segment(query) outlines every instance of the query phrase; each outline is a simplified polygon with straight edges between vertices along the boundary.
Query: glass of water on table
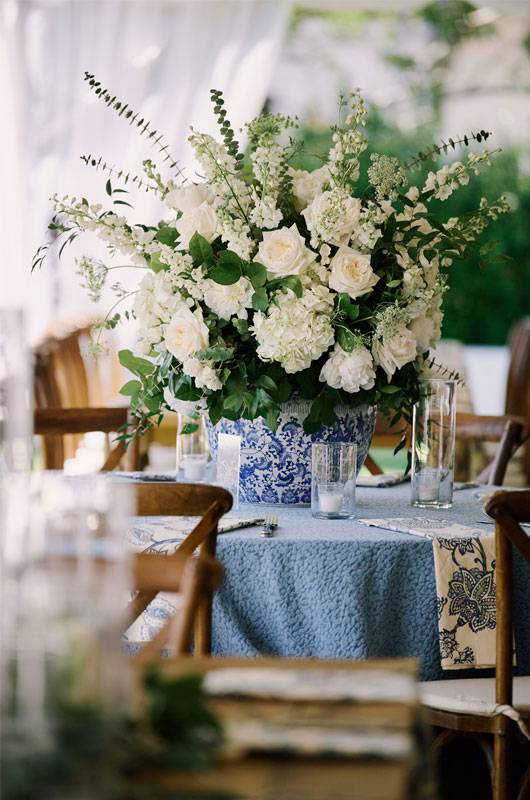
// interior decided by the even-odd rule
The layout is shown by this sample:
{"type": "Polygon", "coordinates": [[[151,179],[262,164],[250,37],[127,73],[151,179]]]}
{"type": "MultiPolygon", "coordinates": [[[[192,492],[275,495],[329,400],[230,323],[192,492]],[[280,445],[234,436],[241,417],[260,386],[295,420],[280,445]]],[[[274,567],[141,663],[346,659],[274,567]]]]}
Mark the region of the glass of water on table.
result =
{"type": "Polygon", "coordinates": [[[355,508],[355,494],[357,447],[352,443],[314,443],[312,447],[312,486],[311,509],[313,516],[324,519],[349,518],[354,516],[355,508]]]}
{"type": "Polygon", "coordinates": [[[419,401],[414,405],[413,415],[412,466],[411,487],[412,493],[411,500],[413,506],[424,508],[448,508],[452,506],[454,470],[456,414],[455,394],[456,390],[455,382],[441,379],[430,379],[422,382],[419,401]]]}
{"type": "Polygon", "coordinates": [[[178,427],[176,453],[176,465],[178,479],[188,483],[202,482],[206,480],[209,451],[204,419],[201,414],[190,416],[178,413],[178,427]]]}

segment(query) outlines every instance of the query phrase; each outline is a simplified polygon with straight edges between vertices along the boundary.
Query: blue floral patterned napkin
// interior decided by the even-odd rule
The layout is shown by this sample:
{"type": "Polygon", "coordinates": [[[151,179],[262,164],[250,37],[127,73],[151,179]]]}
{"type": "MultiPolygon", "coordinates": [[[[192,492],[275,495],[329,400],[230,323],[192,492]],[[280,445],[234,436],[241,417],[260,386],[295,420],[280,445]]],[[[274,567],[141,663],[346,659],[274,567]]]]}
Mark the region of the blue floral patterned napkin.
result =
{"type": "Polygon", "coordinates": [[[435,520],[420,518],[391,518],[387,519],[360,519],[360,523],[394,531],[426,537],[432,540],[435,568],[441,665],[443,669],[476,668],[487,668],[495,665],[496,596],[495,591],[495,534],[478,526],[473,527],[441,519],[435,520]]]}

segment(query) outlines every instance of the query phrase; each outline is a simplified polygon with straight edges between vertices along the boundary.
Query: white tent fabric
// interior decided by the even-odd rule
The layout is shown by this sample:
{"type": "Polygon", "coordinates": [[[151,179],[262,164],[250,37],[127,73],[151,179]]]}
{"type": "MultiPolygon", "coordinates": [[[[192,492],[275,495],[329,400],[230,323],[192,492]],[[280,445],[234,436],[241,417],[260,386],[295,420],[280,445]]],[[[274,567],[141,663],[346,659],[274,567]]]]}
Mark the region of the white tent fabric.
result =
{"type": "MultiPolygon", "coordinates": [[[[65,253],[63,262],[53,258],[29,280],[30,255],[45,238],[52,207],[48,199],[54,192],[84,196],[95,202],[105,202],[105,177],[80,162],[80,154],[92,153],[135,173],[148,156],[161,165],[154,149],[90,91],[83,79],[84,70],[94,73],[101,83],[152,122],[164,134],[173,154],[193,177],[193,161],[186,142],[188,125],[214,132],[214,121],[209,100],[209,88],[222,88],[233,126],[236,130],[262,108],[288,19],[290,0],[37,0],[4,0],[0,14],[0,104],[10,112],[4,115],[0,132],[0,174],[2,178],[2,222],[11,237],[8,257],[3,234],[2,285],[11,284],[10,298],[20,298],[27,307],[32,338],[41,333],[51,320],[83,311],[91,311],[75,277],[74,253],[88,252],[86,246],[65,253]]],[[[165,212],[152,195],[137,192],[132,196],[134,221],[157,221],[165,212]]]]}

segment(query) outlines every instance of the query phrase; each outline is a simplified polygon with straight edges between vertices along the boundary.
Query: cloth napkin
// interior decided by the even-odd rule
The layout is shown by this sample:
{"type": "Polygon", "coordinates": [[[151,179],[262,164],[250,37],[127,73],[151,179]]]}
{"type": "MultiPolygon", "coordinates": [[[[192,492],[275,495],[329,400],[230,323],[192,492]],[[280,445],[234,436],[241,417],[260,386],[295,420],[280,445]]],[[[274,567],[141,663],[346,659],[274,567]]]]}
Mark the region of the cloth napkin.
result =
{"type": "Polygon", "coordinates": [[[435,569],[441,666],[445,670],[468,668],[486,668],[495,666],[496,599],[495,588],[495,536],[491,532],[441,519],[431,520],[420,518],[389,518],[385,519],[360,519],[361,524],[424,537],[432,540],[435,569]]]}
{"type": "MultiPolygon", "coordinates": [[[[127,542],[130,549],[134,552],[173,554],[198,521],[198,517],[132,517],[127,532],[127,542]]],[[[141,644],[152,639],[179,606],[179,596],[171,593],[158,593],[140,617],[133,623],[124,636],[126,651],[135,652],[141,644]]],[[[219,533],[262,524],[264,517],[229,517],[219,520],[219,533]]]]}

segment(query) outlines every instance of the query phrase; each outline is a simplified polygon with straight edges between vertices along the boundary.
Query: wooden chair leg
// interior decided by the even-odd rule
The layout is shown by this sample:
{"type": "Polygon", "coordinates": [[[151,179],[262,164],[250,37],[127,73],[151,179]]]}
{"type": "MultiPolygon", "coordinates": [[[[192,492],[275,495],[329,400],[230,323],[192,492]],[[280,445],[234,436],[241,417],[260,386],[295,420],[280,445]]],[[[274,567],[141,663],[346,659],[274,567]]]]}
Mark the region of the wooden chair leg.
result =
{"type": "MultiPolygon", "coordinates": [[[[213,593],[211,590],[201,604],[197,616],[194,641],[194,653],[198,656],[206,656],[211,655],[212,645],[212,624],[213,602],[213,593]]],[[[200,548],[201,555],[207,556],[215,558],[216,552],[217,530],[205,539],[200,548]]]]}
{"type": "Polygon", "coordinates": [[[510,720],[506,716],[499,714],[496,721],[496,729],[494,739],[494,762],[493,785],[493,800],[508,800],[512,797],[511,790],[511,776],[509,770],[509,763],[510,741],[512,733],[510,720]]]}

